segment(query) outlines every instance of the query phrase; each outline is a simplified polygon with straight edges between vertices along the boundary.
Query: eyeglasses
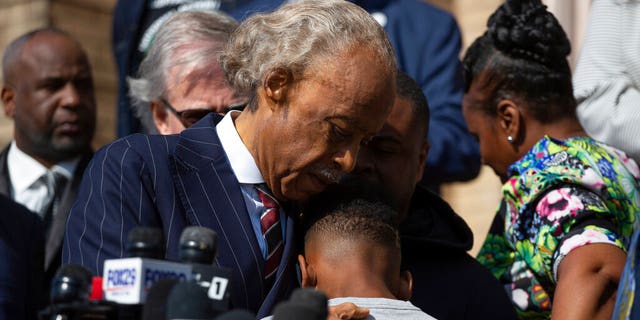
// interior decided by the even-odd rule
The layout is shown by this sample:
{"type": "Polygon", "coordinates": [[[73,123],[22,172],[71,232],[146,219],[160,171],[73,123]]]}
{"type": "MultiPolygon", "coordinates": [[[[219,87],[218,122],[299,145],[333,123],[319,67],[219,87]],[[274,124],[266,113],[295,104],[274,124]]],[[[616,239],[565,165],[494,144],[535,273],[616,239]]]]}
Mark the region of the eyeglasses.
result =
{"type": "MultiPolygon", "coordinates": [[[[181,111],[177,111],[166,99],[162,98],[160,100],[172,113],[176,115],[180,122],[187,128],[203,118],[215,110],[203,108],[193,109],[189,109],[181,111]]],[[[245,109],[246,103],[242,102],[243,103],[238,103],[227,106],[224,109],[224,114],[234,110],[241,111],[245,109]]]]}

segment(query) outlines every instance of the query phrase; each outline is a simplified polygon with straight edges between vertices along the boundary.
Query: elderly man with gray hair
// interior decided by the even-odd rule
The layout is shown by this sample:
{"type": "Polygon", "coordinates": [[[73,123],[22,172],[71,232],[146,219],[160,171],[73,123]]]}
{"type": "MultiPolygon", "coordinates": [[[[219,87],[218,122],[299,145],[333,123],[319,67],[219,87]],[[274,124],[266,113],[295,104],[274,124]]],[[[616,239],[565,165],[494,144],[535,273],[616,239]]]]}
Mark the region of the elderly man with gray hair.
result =
{"type": "Polygon", "coordinates": [[[149,133],[174,134],[180,132],[202,118],[210,112],[224,114],[230,109],[244,105],[246,98],[236,95],[234,90],[226,80],[224,72],[218,62],[218,56],[231,34],[238,24],[233,18],[219,11],[185,11],[173,14],[160,28],[155,36],[147,54],[139,67],[137,78],[129,78],[130,94],[136,114],[140,119],[145,131],[149,133]]]}
{"type": "Polygon", "coordinates": [[[219,236],[216,264],[233,270],[230,299],[232,307],[248,309],[261,318],[271,314],[275,303],[286,299],[297,285],[295,255],[297,251],[294,234],[296,215],[287,204],[292,201],[303,201],[339,180],[342,174],[352,170],[361,144],[369,140],[382,127],[394,101],[397,66],[392,47],[383,29],[366,11],[354,4],[343,0],[304,0],[286,4],[272,13],[252,15],[233,32],[220,59],[230,84],[242,95],[250,97],[248,107],[241,112],[229,112],[223,117],[212,113],[177,135],[132,135],[109,144],[96,153],[84,177],[77,200],[68,217],[63,262],[83,265],[96,274],[101,271],[104,259],[124,257],[126,236],[136,225],[162,228],[166,260],[179,260],[179,237],[185,226],[197,225],[213,229],[219,236]]]}

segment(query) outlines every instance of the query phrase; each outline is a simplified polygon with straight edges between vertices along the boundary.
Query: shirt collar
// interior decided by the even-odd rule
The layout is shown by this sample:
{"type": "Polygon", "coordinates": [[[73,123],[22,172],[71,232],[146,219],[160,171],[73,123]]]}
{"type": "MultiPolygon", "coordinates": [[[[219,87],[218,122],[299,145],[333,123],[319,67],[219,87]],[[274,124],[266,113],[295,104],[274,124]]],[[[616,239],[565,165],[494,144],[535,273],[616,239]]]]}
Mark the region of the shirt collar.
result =
{"type": "MultiPolygon", "coordinates": [[[[20,193],[32,186],[39,178],[49,170],[40,163],[17,147],[15,141],[12,141],[7,157],[7,163],[10,179],[14,193],[20,193]]],[[[71,179],[81,157],[76,157],[76,158],[55,164],[50,170],[63,174],[69,181],[71,179]]]]}
{"type": "Polygon", "coordinates": [[[259,184],[264,183],[264,179],[255,162],[253,157],[242,141],[235,127],[233,120],[236,116],[240,114],[240,111],[231,111],[225,115],[223,119],[216,125],[216,131],[229,161],[233,172],[240,184],[259,184]]]}

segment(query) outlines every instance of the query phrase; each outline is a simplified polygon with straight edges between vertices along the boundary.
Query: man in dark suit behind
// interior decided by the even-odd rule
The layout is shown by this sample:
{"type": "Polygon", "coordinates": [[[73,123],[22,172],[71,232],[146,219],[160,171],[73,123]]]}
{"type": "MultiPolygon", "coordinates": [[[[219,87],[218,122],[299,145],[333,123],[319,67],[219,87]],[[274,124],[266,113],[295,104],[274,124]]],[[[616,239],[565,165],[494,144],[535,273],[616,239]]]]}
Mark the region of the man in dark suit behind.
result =
{"type": "Polygon", "coordinates": [[[95,99],[91,69],[86,54],[79,43],[65,32],[50,27],[32,31],[12,41],[5,50],[2,63],[3,79],[1,97],[6,115],[14,120],[13,141],[0,154],[0,193],[9,197],[33,211],[44,221],[46,242],[44,261],[45,271],[45,291],[60,264],[62,242],[67,214],[75,198],[83,171],[92,154],[90,144],[95,130],[95,99]]]}
{"type": "Polygon", "coordinates": [[[167,260],[178,260],[179,235],[187,225],[201,225],[215,230],[219,237],[217,264],[233,270],[231,299],[232,307],[249,309],[260,318],[271,314],[274,305],[287,297],[296,285],[294,229],[296,223],[287,202],[307,199],[353,169],[360,145],[380,129],[393,103],[396,66],[393,50],[382,28],[366,11],[346,1],[329,0],[325,1],[300,1],[288,4],[269,14],[251,16],[234,32],[220,58],[228,80],[238,93],[253,98],[244,111],[228,113],[223,117],[211,114],[178,135],[158,136],[132,135],[106,146],[96,153],[85,174],[77,200],[70,212],[63,250],[63,262],[83,265],[96,274],[101,273],[105,259],[124,257],[127,232],[139,225],[163,228],[167,260]]]}
{"type": "Polygon", "coordinates": [[[0,311],[0,319],[36,319],[37,311],[43,307],[44,300],[42,289],[44,246],[44,231],[42,223],[36,215],[23,206],[0,194],[0,262],[0,311]]]}
{"type": "Polygon", "coordinates": [[[422,177],[429,146],[426,138],[428,127],[429,111],[426,98],[417,83],[407,75],[400,73],[397,78],[395,103],[382,129],[360,152],[356,167],[345,183],[350,187],[381,186],[398,211],[399,230],[401,238],[403,266],[413,274],[413,293],[411,303],[438,319],[473,319],[477,318],[512,319],[516,317],[505,291],[493,275],[467,253],[473,245],[473,234],[463,219],[442,199],[419,184],[422,177]]]}

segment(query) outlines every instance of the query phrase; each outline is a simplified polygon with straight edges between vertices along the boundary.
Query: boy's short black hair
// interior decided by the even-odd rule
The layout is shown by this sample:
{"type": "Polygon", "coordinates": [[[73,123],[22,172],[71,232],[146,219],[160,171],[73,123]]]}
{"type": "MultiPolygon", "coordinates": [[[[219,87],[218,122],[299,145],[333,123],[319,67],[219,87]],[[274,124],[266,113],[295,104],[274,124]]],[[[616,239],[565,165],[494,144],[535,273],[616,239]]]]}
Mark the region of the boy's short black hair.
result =
{"type": "Polygon", "coordinates": [[[364,241],[387,247],[394,249],[400,250],[400,240],[398,232],[394,222],[395,211],[391,207],[379,202],[373,202],[362,199],[355,199],[340,205],[335,209],[327,213],[315,221],[308,230],[305,236],[305,242],[314,236],[337,238],[364,241]]]}
{"type": "Polygon", "coordinates": [[[393,211],[392,221],[396,221],[398,204],[393,201],[391,194],[386,187],[382,185],[363,182],[353,175],[348,175],[342,178],[341,183],[329,185],[323,192],[312,196],[305,202],[301,204],[299,208],[303,214],[302,224],[302,234],[306,233],[310,226],[328,213],[338,210],[339,207],[344,206],[355,199],[360,199],[372,203],[377,203],[391,207],[393,211]]]}

